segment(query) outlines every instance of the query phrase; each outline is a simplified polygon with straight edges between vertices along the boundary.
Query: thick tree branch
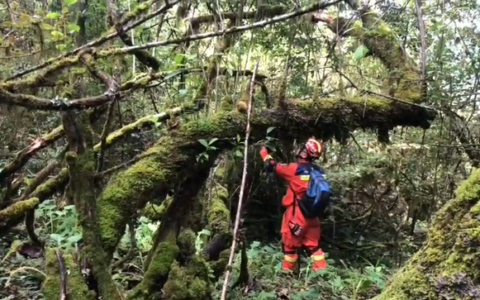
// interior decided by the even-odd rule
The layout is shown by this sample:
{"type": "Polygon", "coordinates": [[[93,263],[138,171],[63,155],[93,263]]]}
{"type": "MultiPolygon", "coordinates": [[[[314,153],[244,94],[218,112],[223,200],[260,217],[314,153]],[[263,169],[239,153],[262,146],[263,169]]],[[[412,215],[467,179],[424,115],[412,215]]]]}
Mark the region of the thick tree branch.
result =
{"type": "Polygon", "coordinates": [[[113,99],[120,99],[124,97],[134,90],[144,87],[150,82],[154,80],[164,78],[167,74],[160,72],[158,73],[146,74],[142,74],[131,80],[123,84],[118,88],[114,88],[115,84],[111,84],[108,91],[101,95],[72,100],[55,99],[51,100],[30,95],[11,93],[0,87],[0,103],[15,105],[33,109],[61,111],[72,110],[80,110],[88,108],[97,107],[108,103],[113,99]]]}

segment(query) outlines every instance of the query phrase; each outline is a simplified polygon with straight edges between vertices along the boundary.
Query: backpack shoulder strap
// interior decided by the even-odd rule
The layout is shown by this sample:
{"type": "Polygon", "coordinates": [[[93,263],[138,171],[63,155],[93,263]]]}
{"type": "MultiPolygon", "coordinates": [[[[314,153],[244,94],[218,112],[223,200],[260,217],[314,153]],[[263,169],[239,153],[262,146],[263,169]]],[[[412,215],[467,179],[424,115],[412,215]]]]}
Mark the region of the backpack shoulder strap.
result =
{"type": "Polygon", "coordinates": [[[293,208],[292,215],[295,216],[296,206],[297,200],[298,202],[297,196],[290,182],[289,183],[289,187],[293,194],[293,208]]]}

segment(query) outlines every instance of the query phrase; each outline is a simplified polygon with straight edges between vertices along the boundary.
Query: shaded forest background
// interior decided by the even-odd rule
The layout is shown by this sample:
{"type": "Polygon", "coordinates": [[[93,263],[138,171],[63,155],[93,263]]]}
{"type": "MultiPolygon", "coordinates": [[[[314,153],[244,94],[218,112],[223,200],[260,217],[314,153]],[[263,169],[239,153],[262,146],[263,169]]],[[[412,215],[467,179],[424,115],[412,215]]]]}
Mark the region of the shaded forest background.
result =
{"type": "Polygon", "coordinates": [[[59,0],[2,0],[0,8],[0,299],[220,299],[225,269],[232,269],[228,299],[480,299],[478,272],[480,265],[480,178],[479,117],[477,107],[480,59],[478,5],[475,1],[299,1],[59,0]],[[326,169],[334,191],[334,203],[327,219],[323,220],[321,245],[328,257],[329,268],[314,275],[305,256],[292,281],[279,273],[282,257],[279,230],[282,212],[280,201],[286,187],[275,178],[263,173],[257,141],[267,141],[278,160],[291,161],[293,146],[311,135],[324,141],[326,150],[319,163],[326,169]],[[246,111],[252,77],[254,84],[251,139],[245,152],[246,111]],[[227,265],[236,213],[240,208],[241,216],[236,255],[232,267],[227,265]],[[248,167],[243,207],[238,207],[244,161],[248,167]]]}

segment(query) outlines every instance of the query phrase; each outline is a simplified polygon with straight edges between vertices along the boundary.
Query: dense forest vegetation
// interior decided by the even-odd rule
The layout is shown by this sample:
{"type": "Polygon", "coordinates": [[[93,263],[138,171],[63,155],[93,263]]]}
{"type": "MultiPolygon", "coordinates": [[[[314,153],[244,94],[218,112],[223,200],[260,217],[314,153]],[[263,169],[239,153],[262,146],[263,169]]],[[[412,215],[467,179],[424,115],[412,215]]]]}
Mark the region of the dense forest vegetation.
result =
{"type": "Polygon", "coordinates": [[[157,299],[180,300],[221,299],[222,289],[227,288],[228,299],[334,299],[417,300],[480,299],[480,139],[478,106],[480,71],[480,22],[477,1],[386,0],[372,1],[257,0],[149,0],[1,0],[0,11],[0,299],[137,300],[157,299]],[[292,148],[312,135],[326,145],[319,164],[325,169],[334,192],[328,217],[322,220],[321,246],[327,256],[328,269],[312,272],[306,255],[291,278],[281,272],[282,251],[279,233],[285,184],[264,172],[258,143],[267,143],[278,161],[293,161],[292,148]]]}

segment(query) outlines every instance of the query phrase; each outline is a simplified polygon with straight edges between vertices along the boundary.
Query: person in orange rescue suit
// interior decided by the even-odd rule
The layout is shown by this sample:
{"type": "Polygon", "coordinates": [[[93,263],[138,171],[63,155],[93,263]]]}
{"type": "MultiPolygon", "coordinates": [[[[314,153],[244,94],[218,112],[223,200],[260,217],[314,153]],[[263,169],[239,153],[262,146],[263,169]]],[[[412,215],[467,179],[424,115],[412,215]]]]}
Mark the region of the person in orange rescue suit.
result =
{"type": "Polygon", "coordinates": [[[323,150],[322,143],[313,138],[309,138],[306,143],[295,152],[296,162],[287,164],[278,163],[270,156],[266,147],[262,146],[260,154],[265,164],[265,170],[268,172],[273,172],[288,183],[287,191],[282,200],[282,204],[286,209],[283,215],[281,230],[283,248],[284,256],[282,266],[282,270],[293,270],[298,259],[298,250],[303,247],[311,258],[313,271],[326,268],[326,263],[323,251],[319,246],[320,234],[321,230],[320,225],[320,220],[317,218],[305,218],[298,207],[298,204],[294,205],[294,200],[297,201],[303,196],[307,189],[308,185],[309,176],[302,175],[298,174],[299,165],[304,164],[308,164],[319,158],[323,150]]]}

